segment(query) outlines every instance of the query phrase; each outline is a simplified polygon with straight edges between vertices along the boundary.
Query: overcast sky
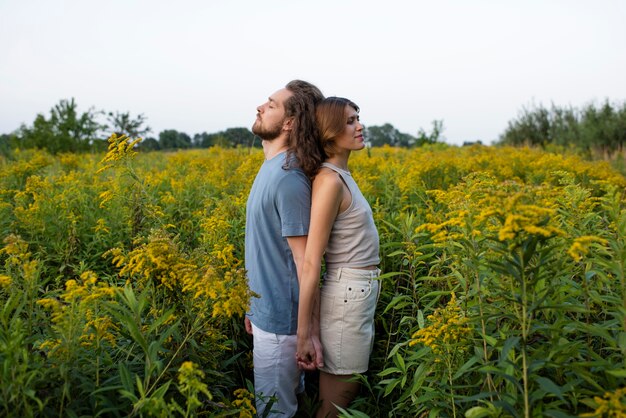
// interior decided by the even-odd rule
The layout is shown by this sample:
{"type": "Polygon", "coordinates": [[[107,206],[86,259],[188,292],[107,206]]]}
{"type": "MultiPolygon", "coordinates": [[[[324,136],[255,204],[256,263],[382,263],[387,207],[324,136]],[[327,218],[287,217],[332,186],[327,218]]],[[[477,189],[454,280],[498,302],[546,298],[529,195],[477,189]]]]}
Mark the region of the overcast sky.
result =
{"type": "Polygon", "coordinates": [[[24,123],[30,125],[38,113],[48,116],[51,108],[62,99],[75,98],[80,110],[95,109],[145,114],[154,136],[166,128],[188,133],[215,132],[232,127],[251,127],[257,106],[291,79],[300,78],[318,85],[324,94],[348,97],[361,106],[361,119],[366,126],[390,123],[403,132],[415,135],[421,127],[430,132],[432,120],[443,120],[445,141],[455,144],[481,139],[486,144],[496,139],[523,108],[538,104],[579,107],[608,100],[621,106],[626,100],[626,0],[447,0],[431,1],[409,0],[280,0],[250,1],[238,0],[172,1],[148,0],[68,1],[46,0],[0,0],[0,133],[10,133],[24,123]]]}

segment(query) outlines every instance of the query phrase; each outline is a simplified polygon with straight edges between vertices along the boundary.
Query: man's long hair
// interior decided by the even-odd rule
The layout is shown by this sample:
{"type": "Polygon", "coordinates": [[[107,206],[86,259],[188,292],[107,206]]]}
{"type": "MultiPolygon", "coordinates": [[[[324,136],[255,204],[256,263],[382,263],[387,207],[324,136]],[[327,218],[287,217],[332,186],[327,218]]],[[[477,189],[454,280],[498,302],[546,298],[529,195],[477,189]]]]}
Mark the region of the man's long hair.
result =
{"type": "Polygon", "coordinates": [[[298,165],[305,173],[310,178],[314,177],[325,158],[325,155],[320,143],[318,131],[316,124],[315,114],[316,106],[324,97],[320,90],[315,86],[305,81],[299,80],[292,80],[285,86],[293,95],[285,101],[285,107],[286,117],[293,117],[292,127],[287,140],[288,151],[287,152],[288,162],[295,156],[298,165]]]}

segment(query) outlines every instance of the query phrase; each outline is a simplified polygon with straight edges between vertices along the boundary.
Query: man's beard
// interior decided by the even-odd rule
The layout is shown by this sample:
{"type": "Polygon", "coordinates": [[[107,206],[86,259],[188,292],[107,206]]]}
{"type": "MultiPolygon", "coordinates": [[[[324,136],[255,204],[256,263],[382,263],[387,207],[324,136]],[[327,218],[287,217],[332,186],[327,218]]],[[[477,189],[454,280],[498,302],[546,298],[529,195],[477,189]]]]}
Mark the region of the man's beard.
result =
{"type": "Polygon", "coordinates": [[[260,120],[256,120],[252,128],[252,133],[256,135],[262,139],[262,140],[266,140],[270,141],[276,139],[282,132],[283,121],[277,123],[273,126],[266,128],[263,127],[260,120]]]}

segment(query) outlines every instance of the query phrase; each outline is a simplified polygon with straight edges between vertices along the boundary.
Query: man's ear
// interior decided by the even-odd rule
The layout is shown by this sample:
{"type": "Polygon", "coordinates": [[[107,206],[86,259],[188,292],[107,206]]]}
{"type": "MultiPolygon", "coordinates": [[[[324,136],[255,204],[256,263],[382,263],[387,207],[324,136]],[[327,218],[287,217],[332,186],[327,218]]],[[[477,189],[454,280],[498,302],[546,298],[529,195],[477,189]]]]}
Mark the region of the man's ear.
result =
{"type": "Polygon", "coordinates": [[[290,131],[292,128],[294,123],[294,119],[293,117],[289,117],[284,120],[282,129],[286,131],[290,131]]]}

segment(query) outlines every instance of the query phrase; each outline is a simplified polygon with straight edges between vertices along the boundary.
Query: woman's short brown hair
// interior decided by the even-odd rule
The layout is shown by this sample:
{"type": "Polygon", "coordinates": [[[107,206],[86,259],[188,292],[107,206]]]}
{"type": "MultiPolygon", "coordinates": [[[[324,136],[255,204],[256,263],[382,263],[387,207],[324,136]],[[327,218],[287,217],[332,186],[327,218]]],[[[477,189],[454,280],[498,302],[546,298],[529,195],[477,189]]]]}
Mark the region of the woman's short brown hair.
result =
{"type": "Polygon", "coordinates": [[[321,145],[327,157],[331,157],[336,152],[335,145],[336,139],[344,132],[347,122],[345,112],[346,107],[349,106],[359,113],[359,107],[353,102],[348,99],[340,97],[328,97],[319,102],[316,108],[316,119],[319,135],[321,145]]]}

